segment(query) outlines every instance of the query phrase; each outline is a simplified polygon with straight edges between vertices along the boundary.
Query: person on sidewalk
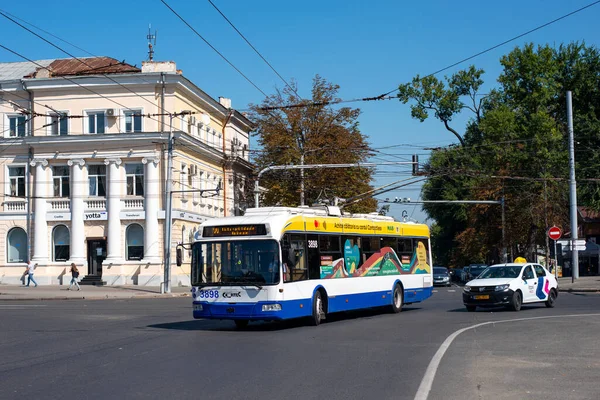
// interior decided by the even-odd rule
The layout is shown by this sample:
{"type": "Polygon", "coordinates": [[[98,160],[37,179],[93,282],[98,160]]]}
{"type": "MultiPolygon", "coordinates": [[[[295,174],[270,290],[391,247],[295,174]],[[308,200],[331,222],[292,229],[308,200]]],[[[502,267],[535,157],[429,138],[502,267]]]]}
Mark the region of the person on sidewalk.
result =
{"type": "Polygon", "coordinates": [[[35,285],[36,288],[38,285],[33,276],[34,276],[34,270],[37,266],[39,264],[36,264],[34,265],[31,260],[29,260],[27,266],[28,279],[26,287],[29,287],[31,282],[33,282],[35,285]]]}
{"type": "Polygon", "coordinates": [[[72,277],[68,290],[70,290],[74,283],[77,287],[77,291],[81,290],[80,286],[77,281],[77,279],[79,276],[79,272],[77,267],[75,263],[71,263],[70,274],[71,272],[72,277]]]}

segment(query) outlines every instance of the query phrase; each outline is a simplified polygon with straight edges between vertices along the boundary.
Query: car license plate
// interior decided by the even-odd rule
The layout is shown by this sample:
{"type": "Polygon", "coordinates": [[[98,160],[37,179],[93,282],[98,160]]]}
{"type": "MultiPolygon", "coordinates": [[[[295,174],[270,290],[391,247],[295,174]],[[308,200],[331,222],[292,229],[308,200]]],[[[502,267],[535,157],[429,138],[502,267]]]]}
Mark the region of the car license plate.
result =
{"type": "Polygon", "coordinates": [[[473,297],[477,300],[485,300],[489,299],[489,295],[476,295],[473,297]]]}

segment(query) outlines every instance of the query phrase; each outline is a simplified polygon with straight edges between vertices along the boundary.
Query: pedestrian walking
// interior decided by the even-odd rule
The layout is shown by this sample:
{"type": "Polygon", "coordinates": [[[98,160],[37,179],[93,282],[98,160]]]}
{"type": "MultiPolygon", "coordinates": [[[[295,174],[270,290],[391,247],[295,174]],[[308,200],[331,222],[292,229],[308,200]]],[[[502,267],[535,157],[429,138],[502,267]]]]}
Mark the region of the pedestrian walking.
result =
{"type": "Polygon", "coordinates": [[[33,264],[31,260],[29,260],[27,266],[28,281],[26,286],[29,287],[32,281],[35,285],[36,288],[38,285],[34,278],[34,271],[38,264],[33,264]]]}
{"type": "Polygon", "coordinates": [[[68,290],[70,290],[73,285],[77,286],[77,291],[81,290],[80,286],[78,283],[77,279],[79,276],[79,272],[77,267],[75,263],[71,263],[70,274],[71,272],[72,277],[68,290]]]}

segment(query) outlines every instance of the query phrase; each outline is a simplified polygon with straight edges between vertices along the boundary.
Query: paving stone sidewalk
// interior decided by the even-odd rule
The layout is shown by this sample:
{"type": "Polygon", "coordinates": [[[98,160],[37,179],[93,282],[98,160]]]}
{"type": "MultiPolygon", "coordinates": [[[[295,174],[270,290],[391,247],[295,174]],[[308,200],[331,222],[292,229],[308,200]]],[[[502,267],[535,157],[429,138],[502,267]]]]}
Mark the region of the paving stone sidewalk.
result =
{"type": "Polygon", "coordinates": [[[68,290],[66,286],[54,285],[39,285],[36,287],[32,286],[0,285],[0,301],[9,300],[71,300],[84,299],[88,300],[111,299],[165,298],[191,296],[191,287],[173,287],[170,294],[161,294],[158,286],[147,287],[130,285],[124,286],[92,286],[82,285],[80,291],[74,290],[68,290]]]}
{"type": "Polygon", "coordinates": [[[558,278],[558,283],[559,291],[564,292],[600,292],[600,276],[585,276],[579,278],[573,282],[571,277],[558,278]]]}

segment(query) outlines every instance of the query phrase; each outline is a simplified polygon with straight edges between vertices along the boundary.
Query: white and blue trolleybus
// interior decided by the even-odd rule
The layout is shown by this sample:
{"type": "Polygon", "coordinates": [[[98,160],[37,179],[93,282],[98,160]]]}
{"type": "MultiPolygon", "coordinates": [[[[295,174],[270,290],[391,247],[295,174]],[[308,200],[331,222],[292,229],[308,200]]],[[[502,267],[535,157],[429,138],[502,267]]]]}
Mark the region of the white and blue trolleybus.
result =
{"type": "Polygon", "coordinates": [[[373,214],[345,215],[336,207],[301,207],[297,208],[272,207],[248,209],[244,216],[227,217],[206,221],[200,227],[191,246],[192,257],[191,271],[193,306],[193,317],[199,319],[230,319],[242,328],[254,320],[278,320],[306,317],[316,326],[330,313],[374,307],[387,307],[394,312],[401,312],[403,305],[423,301],[432,295],[431,253],[429,231],[426,225],[409,222],[399,222],[390,217],[373,214]]]}

